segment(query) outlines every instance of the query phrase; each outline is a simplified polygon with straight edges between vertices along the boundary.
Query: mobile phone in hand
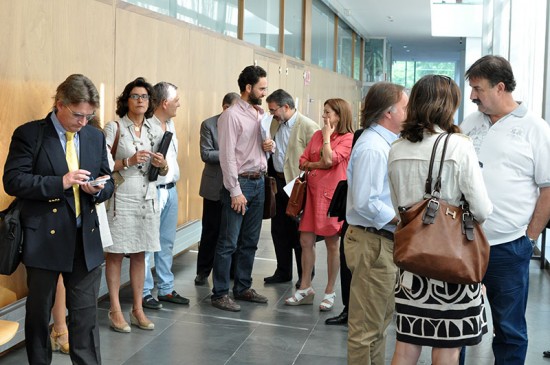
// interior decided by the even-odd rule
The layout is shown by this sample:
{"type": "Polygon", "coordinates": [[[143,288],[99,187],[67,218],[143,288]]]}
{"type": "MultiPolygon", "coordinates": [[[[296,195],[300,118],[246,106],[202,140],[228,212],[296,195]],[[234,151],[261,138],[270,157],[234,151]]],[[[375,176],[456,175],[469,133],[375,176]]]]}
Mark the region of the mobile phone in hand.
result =
{"type": "Polygon", "coordinates": [[[89,184],[92,186],[97,186],[103,184],[109,180],[109,177],[103,177],[93,180],[89,181],[89,184]]]}

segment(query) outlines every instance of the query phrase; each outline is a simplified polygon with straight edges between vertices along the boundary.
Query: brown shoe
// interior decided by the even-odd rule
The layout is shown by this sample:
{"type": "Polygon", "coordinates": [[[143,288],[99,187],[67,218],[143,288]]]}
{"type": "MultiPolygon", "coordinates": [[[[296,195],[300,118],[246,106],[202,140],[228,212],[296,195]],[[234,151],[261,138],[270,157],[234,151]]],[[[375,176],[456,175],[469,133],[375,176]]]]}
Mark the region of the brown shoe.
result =
{"type": "Polygon", "coordinates": [[[238,294],[234,295],[235,299],[258,303],[267,303],[268,301],[267,297],[264,296],[258,293],[253,289],[250,288],[238,294]]]}
{"type": "Polygon", "coordinates": [[[239,307],[241,306],[236,303],[226,294],[216,299],[211,299],[211,302],[213,306],[219,309],[226,310],[226,311],[239,312],[241,308],[239,307]]]}

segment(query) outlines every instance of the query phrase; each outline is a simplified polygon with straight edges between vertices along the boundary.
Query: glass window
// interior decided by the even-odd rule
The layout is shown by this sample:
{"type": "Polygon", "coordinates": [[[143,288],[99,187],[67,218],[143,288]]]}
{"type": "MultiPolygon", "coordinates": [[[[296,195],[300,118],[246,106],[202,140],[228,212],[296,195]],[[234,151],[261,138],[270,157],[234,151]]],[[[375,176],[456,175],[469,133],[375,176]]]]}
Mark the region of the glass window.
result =
{"type": "Polygon", "coordinates": [[[328,69],[333,70],[334,66],[334,28],[335,24],[334,13],[324,4],[319,0],[315,0],[312,4],[312,9],[311,60],[312,63],[328,69]]]}
{"type": "Polygon", "coordinates": [[[177,3],[177,18],[186,22],[229,36],[236,38],[238,25],[238,0],[204,0],[200,1],[190,0],[171,0],[177,3]]]}
{"type": "Polygon", "coordinates": [[[354,79],[359,80],[360,80],[361,66],[361,38],[356,34],[355,38],[354,61],[353,75],[354,79]]]}
{"type": "Polygon", "coordinates": [[[384,39],[369,39],[365,40],[364,59],[364,74],[363,79],[367,82],[371,82],[384,81],[384,39]]]}
{"type": "Polygon", "coordinates": [[[174,16],[175,13],[171,7],[172,0],[123,0],[129,3],[151,10],[155,12],[160,13],[165,15],[174,16]]]}
{"type": "Polygon", "coordinates": [[[338,42],[337,65],[337,72],[350,77],[352,76],[352,61],[353,39],[353,33],[350,27],[341,19],[339,19],[338,24],[338,42]]]}
{"type": "Polygon", "coordinates": [[[411,88],[417,80],[426,75],[431,74],[436,74],[449,76],[450,78],[455,79],[456,66],[456,62],[436,62],[414,61],[397,61],[393,63],[392,72],[392,82],[405,86],[407,88],[411,88]]]}
{"type": "Polygon", "coordinates": [[[303,17],[303,1],[294,0],[292,1],[285,1],[284,18],[285,16],[284,43],[284,54],[300,59],[303,59],[302,50],[302,39],[303,17]]]}
{"type": "Polygon", "coordinates": [[[274,51],[279,51],[279,26],[280,0],[269,0],[257,1],[245,1],[244,28],[244,40],[249,42],[274,51]]]}
{"type": "Polygon", "coordinates": [[[229,36],[236,38],[238,25],[238,0],[203,0],[199,1],[193,0],[125,0],[126,2],[166,15],[173,17],[186,22],[192,24],[229,36]]]}

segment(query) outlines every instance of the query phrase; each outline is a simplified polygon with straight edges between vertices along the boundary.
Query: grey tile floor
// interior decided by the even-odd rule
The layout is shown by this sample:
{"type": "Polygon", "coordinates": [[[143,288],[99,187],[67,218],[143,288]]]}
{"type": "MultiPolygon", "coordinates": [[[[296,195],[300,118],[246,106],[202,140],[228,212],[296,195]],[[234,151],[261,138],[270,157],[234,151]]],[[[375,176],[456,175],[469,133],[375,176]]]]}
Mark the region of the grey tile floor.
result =
{"type": "MultiPolygon", "coordinates": [[[[164,304],[164,308],[158,311],[146,310],[149,317],[156,325],[155,331],[143,331],[133,327],[131,334],[120,334],[110,330],[107,317],[109,303],[106,297],[99,302],[100,335],[103,365],[139,365],[143,364],[168,365],[185,364],[193,365],[242,364],[283,365],[287,364],[306,365],[331,365],[346,364],[346,346],[347,326],[326,326],[323,320],[342,311],[341,299],[337,297],[337,303],[332,313],[319,313],[318,306],[322,298],[319,294],[313,306],[288,307],[284,305],[284,299],[293,293],[293,283],[288,283],[264,286],[263,278],[272,274],[276,266],[274,251],[269,233],[269,221],[264,221],[253,272],[254,288],[269,298],[269,304],[257,304],[241,302],[242,311],[237,313],[221,311],[211,306],[210,299],[211,279],[207,286],[196,287],[193,282],[196,264],[196,250],[191,250],[175,258],[173,270],[176,276],[175,288],[179,293],[191,299],[191,304],[187,306],[164,304]]],[[[538,262],[532,261],[530,276],[530,295],[528,305],[528,321],[530,341],[526,365],[550,365],[550,359],[542,359],[542,352],[550,349],[550,276],[548,272],[539,270],[538,262]]],[[[490,335],[486,335],[479,346],[468,348],[466,364],[488,365],[493,363],[490,335]]],[[[322,294],[326,277],[326,251],[322,242],[318,244],[316,272],[314,287],[322,294]]],[[[25,349],[21,347],[0,358],[0,365],[22,364],[26,363],[25,349]]],[[[393,323],[388,330],[387,363],[390,364],[395,342],[395,328],[393,323]]],[[[129,312],[131,305],[131,293],[127,286],[120,291],[124,311],[129,312]]],[[[68,356],[54,353],[53,364],[71,364],[68,356]]],[[[430,351],[425,348],[418,364],[430,364],[430,351]]]]}

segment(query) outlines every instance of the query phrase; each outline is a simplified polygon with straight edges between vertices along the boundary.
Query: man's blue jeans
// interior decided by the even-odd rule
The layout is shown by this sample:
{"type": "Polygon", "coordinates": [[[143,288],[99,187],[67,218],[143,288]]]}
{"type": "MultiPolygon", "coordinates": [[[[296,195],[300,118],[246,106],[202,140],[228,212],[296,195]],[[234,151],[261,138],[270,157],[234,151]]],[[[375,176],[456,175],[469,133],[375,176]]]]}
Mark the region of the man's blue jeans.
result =
{"type": "MultiPolygon", "coordinates": [[[[176,234],[178,214],[178,196],[176,186],[169,189],[158,189],[159,205],[161,210],[160,225],[160,251],[154,253],[155,270],[158,279],[157,283],[158,295],[164,295],[171,294],[174,289],[174,276],[172,272],[173,254],[173,250],[176,234]]],[[[154,287],[154,283],[150,264],[151,252],[145,252],[145,279],[143,293],[143,297],[149,295],[154,287]]]]}
{"type": "Polygon", "coordinates": [[[216,299],[229,293],[231,258],[232,254],[236,251],[233,293],[238,294],[251,287],[251,275],[261,229],[265,196],[264,177],[253,180],[239,177],[239,183],[243,194],[247,200],[247,209],[244,216],[231,208],[231,200],[229,191],[223,187],[220,198],[222,207],[220,231],[214,260],[213,273],[213,292],[212,299],[216,299]]]}
{"type": "Polygon", "coordinates": [[[530,240],[524,236],[507,243],[491,246],[489,265],[483,281],[491,309],[495,335],[492,346],[495,359],[495,365],[524,365],[528,343],[527,327],[525,315],[528,296],[529,280],[529,264],[533,249],[530,240]]]}

